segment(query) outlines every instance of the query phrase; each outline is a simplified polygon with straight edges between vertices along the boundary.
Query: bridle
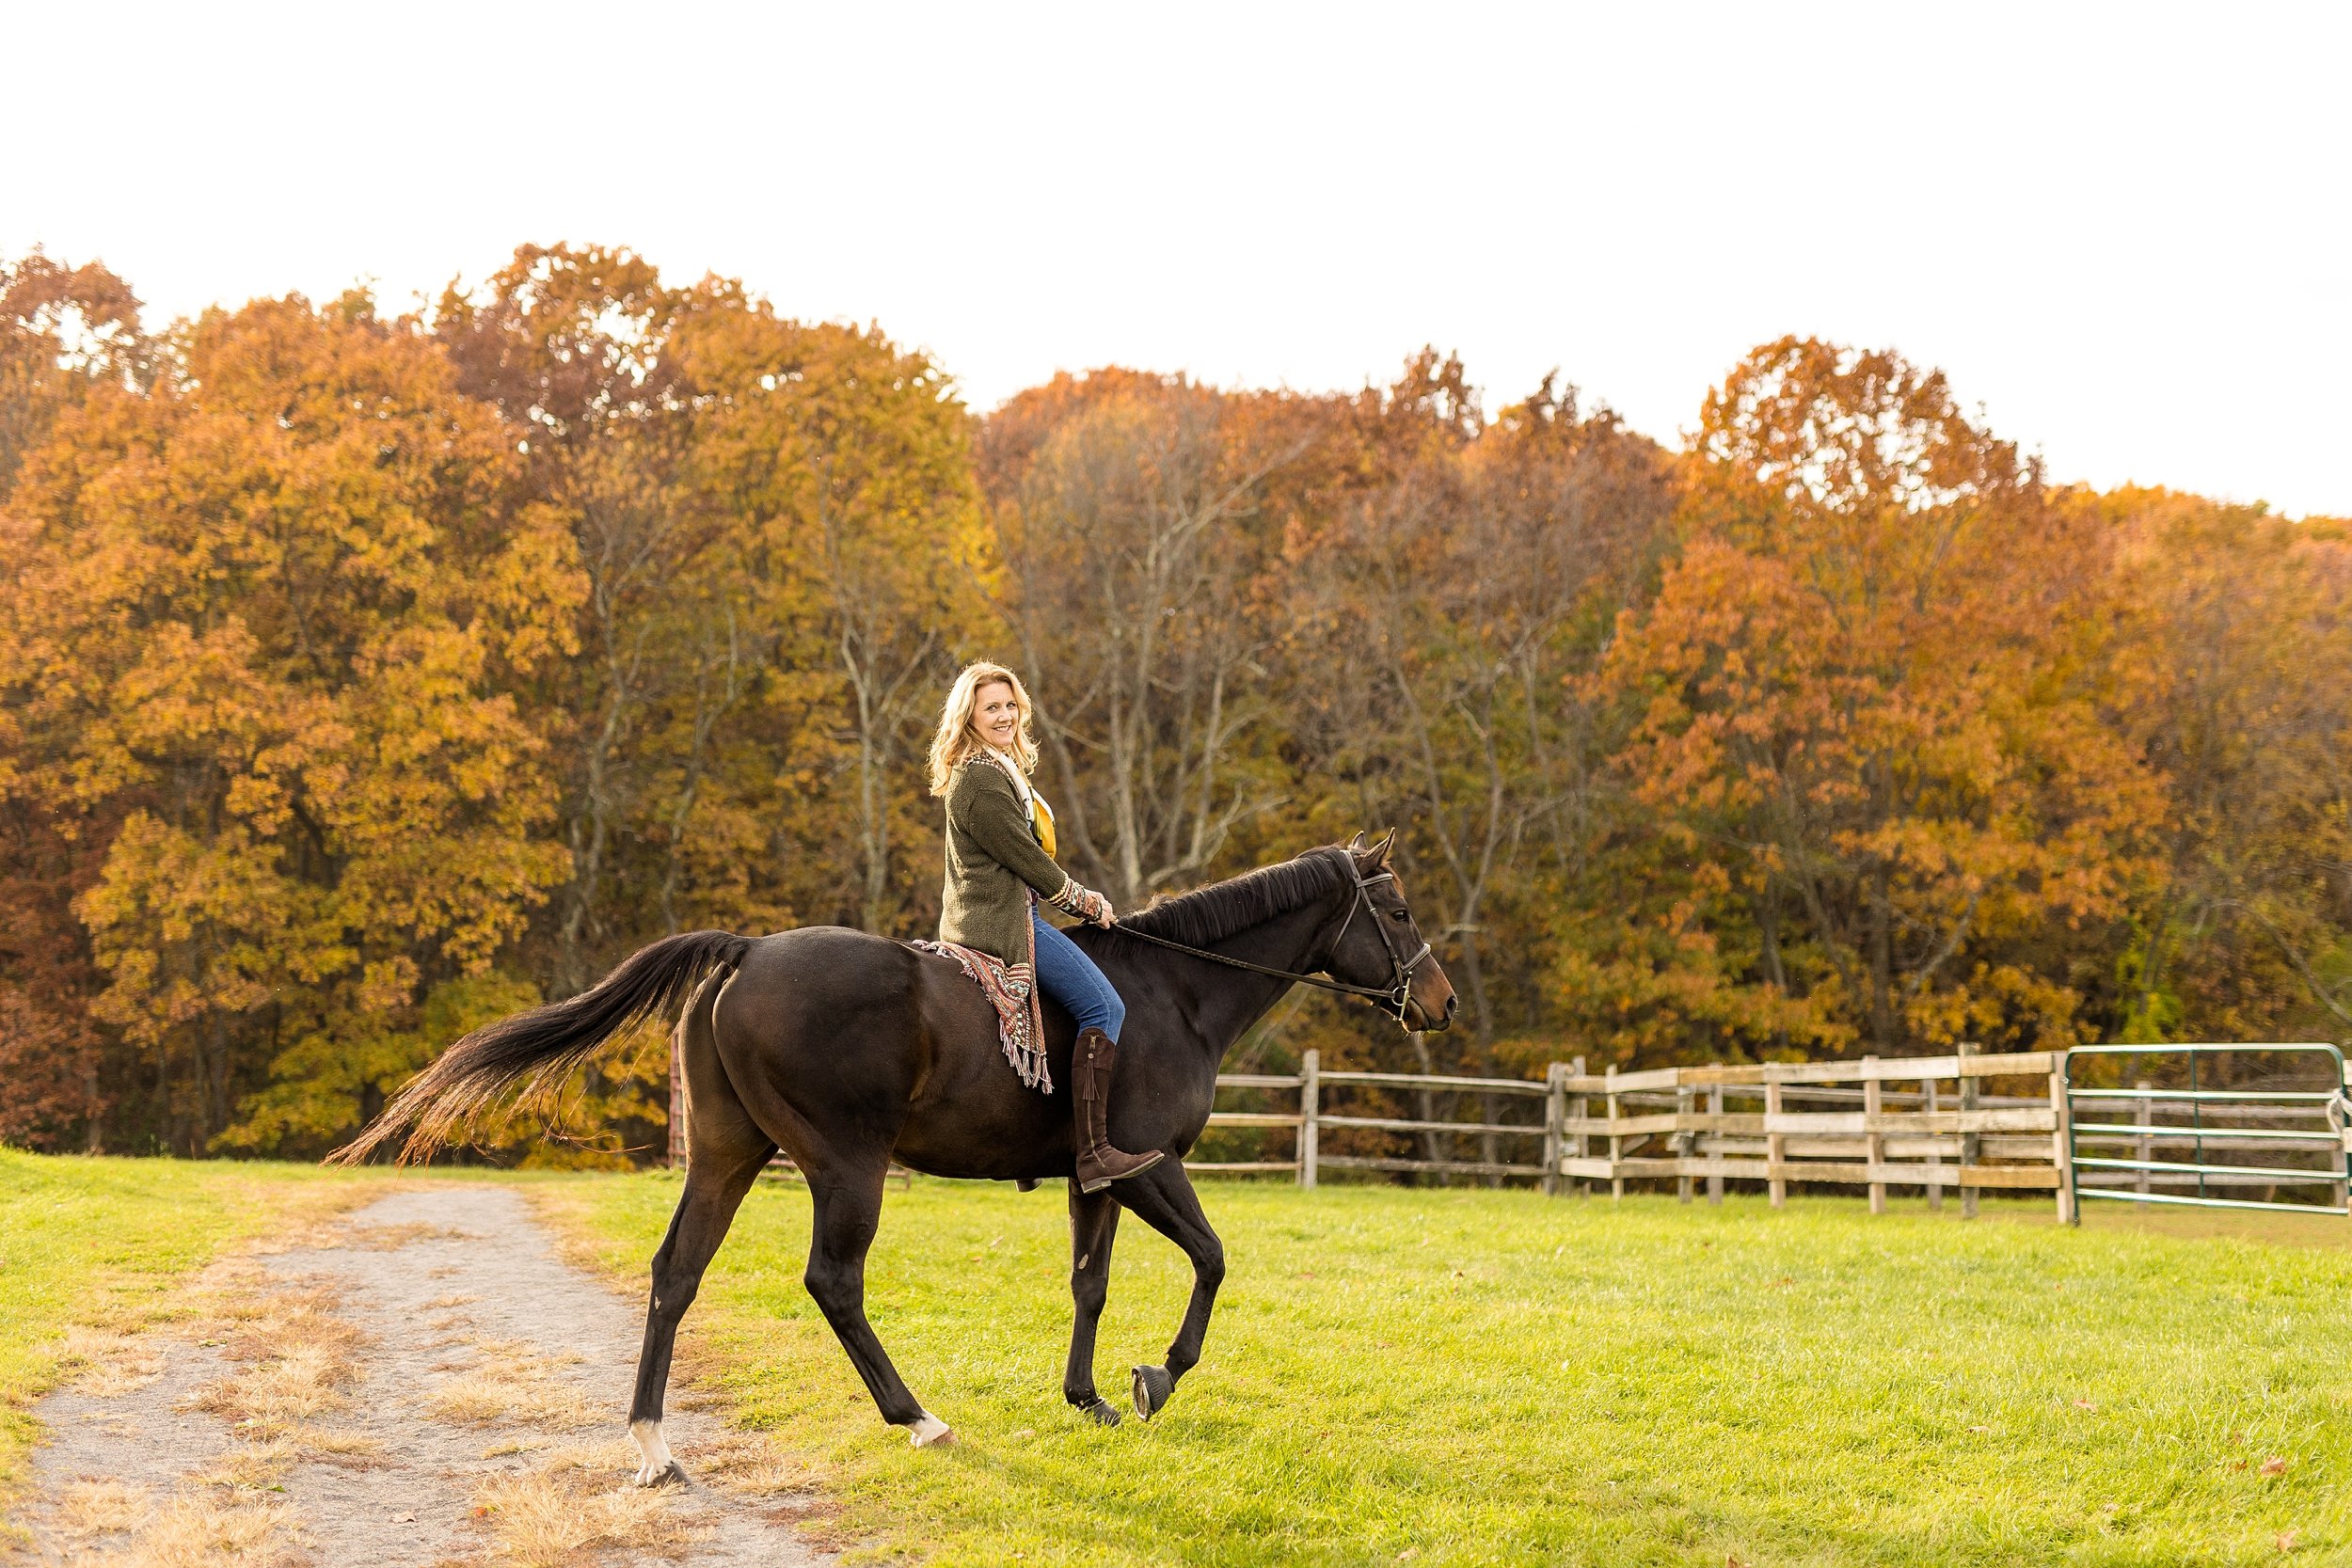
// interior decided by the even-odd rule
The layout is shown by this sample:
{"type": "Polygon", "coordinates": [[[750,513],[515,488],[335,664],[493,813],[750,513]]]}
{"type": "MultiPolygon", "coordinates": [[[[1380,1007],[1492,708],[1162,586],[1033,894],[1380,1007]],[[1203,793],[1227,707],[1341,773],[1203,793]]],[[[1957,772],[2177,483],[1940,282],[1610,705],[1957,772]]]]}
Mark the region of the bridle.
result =
{"type": "Polygon", "coordinates": [[[1326,951],[1334,955],[1359,910],[1371,911],[1374,927],[1391,962],[1391,982],[1387,988],[1368,987],[1313,974],[1280,970],[1181,943],[1119,924],[1108,928],[1131,938],[1218,964],[1335,992],[1367,998],[1409,1033],[1406,1016],[1414,972],[1432,954],[1432,944],[1425,941],[1408,959],[1401,953],[1372,905],[1369,890],[1380,882],[1395,880],[1394,871],[1385,869],[1367,878],[1350,853],[1348,860],[1355,885],[1347,911],[1326,951]]]}

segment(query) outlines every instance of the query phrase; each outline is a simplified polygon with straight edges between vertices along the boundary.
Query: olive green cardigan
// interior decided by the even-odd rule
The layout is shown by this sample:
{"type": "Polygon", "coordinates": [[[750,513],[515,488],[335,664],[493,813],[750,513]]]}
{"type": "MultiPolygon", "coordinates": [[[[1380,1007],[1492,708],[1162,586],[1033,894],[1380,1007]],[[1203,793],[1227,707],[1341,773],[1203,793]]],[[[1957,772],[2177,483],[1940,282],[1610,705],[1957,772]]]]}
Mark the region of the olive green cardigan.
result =
{"type": "Polygon", "coordinates": [[[1030,890],[1060,908],[1074,910],[1073,893],[1083,894],[1036,841],[1022,800],[1005,768],[988,757],[974,755],[956,766],[946,792],[946,875],[940,927],[940,940],[983,951],[1008,963],[1033,963],[1030,890]]]}

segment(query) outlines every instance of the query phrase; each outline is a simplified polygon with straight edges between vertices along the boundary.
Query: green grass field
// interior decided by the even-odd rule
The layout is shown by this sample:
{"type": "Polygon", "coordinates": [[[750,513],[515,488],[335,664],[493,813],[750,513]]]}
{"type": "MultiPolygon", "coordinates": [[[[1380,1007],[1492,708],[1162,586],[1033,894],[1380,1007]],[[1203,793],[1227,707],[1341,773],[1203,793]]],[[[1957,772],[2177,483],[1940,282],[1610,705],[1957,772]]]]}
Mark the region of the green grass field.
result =
{"type": "MultiPolygon", "coordinates": [[[[1082,1426],[1058,1395],[1069,1311],[1061,1194],[925,1181],[890,1196],[867,1290],[875,1323],[919,1396],[958,1428],[961,1447],[918,1454],[882,1424],[801,1285],[806,1194],[771,1183],[753,1195],[688,1323],[688,1347],[739,1416],[814,1461],[867,1554],[961,1564],[2158,1564],[2352,1561],[2351,1231],[2339,1222],[2100,1209],[2073,1234],[2022,1206],[1970,1226],[1912,1209],[1875,1221],[1844,1199],[1683,1208],[1667,1199],[1545,1200],[1534,1194],[1212,1184],[1205,1199],[1228,1243],[1231,1274],[1205,1361],[1157,1422],[1082,1426]]],[[[174,1284],[229,1244],[305,1225],[364,1190],[361,1180],[294,1167],[0,1155],[0,1495],[21,1480],[30,1400],[52,1382],[66,1325],[169,1314],[174,1284]]],[[[528,1186],[588,1253],[635,1291],[678,1187],[659,1174],[532,1178],[528,1186]]],[[[1097,1372],[1119,1399],[1131,1363],[1160,1360],[1188,1281],[1176,1251],[1131,1220],[1123,1228],[1097,1372]]]]}
{"type": "MultiPolygon", "coordinates": [[[[868,1311],[918,1397],[958,1429],[960,1448],[917,1453],[880,1420],[801,1284],[808,1203],[800,1188],[765,1183],[747,1204],[688,1323],[687,1339],[742,1417],[812,1457],[874,1549],[961,1564],[1770,1564],[2269,1563],[2352,1560],[2352,1254],[2335,1243],[2344,1222],[2292,1217],[2231,1237],[2233,1221],[2106,1211],[2074,1233],[2022,1207],[1972,1224],[1908,1210],[1876,1220],[1845,1199],[1683,1208],[1665,1198],[1548,1200],[1531,1193],[1210,1185],[1205,1203],[1228,1243],[1230,1275],[1204,1360],[1160,1419],[1106,1432],[1079,1424],[1058,1395],[1069,1315],[1062,1195],[923,1181],[890,1196],[869,1275],[868,1311]]],[[[1097,1376],[1120,1403],[1130,1364],[1160,1360],[1189,1278],[1176,1250],[1129,1219],[1121,1231],[1097,1376]]],[[[604,1266],[638,1283],[678,1190],[667,1173],[550,1183],[535,1189],[604,1266]]]]}
{"type": "Polygon", "coordinates": [[[301,1166],[142,1159],[45,1158],[0,1148],[0,1499],[21,1485],[24,1456],[37,1433],[26,1407],[56,1381],[58,1344],[69,1326],[168,1316],[173,1283],[234,1242],[304,1223],[358,1188],[355,1179],[301,1166]]]}

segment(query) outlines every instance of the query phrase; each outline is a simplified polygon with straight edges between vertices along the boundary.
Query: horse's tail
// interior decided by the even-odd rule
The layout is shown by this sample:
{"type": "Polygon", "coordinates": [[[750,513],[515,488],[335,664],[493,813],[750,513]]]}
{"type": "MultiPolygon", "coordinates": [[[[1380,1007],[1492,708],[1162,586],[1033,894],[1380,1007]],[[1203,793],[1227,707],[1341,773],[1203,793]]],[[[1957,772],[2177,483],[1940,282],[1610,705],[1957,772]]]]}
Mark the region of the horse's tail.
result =
{"type": "Polygon", "coordinates": [[[751,944],[750,939],[716,930],[679,934],[651,944],[631,956],[591,990],[565,1000],[534,1007],[480,1027],[465,1036],[410,1082],[354,1141],[328,1157],[329,1163],[358,1164],[407,1130],[398,1156],[400,1163],[425,1158],[516,1083],[527,1080],[524,1099],[554,1087],[615,1035],[644,1019],[673,1014],[709,974],[733,970],[751,944]]]}

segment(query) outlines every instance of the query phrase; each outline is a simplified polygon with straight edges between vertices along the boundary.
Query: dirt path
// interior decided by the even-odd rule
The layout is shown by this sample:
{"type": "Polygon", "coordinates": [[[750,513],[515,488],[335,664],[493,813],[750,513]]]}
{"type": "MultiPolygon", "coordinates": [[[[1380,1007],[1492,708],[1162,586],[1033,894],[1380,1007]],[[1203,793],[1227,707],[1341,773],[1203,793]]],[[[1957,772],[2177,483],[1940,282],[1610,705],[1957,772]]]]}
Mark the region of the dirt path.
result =
{"type": "Polygon", "coordinates": [[[68,1349],[82,1364],[73,1382],[37,1409],[50,1439],[37,1453],[14,1561],[120,1565],[234,1564],[241,1568],[597,1562],[794,1565],[834,1562],[793,1527],[821,1522],[824,1510],[801,1475],[754,1434],[735,1433],[674,1394],[668,1433],[694,1481],[649,1493],[625,1484],[638,1460],[623,1431],[642,1311],[560,1259],[513,1189],[451,1183],[398,1192],[273,1255],[225,1260],[190,1288],[191,1315],[145,1332],[77,1331],[68,1349]]]}

